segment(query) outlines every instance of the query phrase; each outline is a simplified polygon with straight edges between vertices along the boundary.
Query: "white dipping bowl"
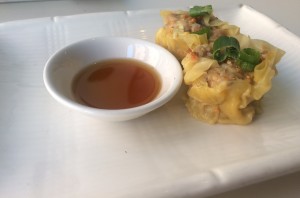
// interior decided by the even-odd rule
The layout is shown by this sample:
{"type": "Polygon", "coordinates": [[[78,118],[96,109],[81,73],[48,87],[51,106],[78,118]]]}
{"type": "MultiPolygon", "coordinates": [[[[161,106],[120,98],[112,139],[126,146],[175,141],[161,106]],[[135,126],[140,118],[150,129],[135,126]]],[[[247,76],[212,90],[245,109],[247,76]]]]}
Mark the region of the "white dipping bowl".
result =
{"type": "Polygon", "coordinates": [[[45,66],[43,76],[46,88],[50,94],[60,103],[76,111],[105,120],[112,121],[121,121],[133,119],[141,116],[165,104],[174,96],[181,86],[182,80],[182,71],[181,66],[177,59],[169,52],[165,49],[158,45],[144,40],[122,37],[99,37],[85,40],[70,45],[58,51],[50,57],[45,66]],[[113,59],[115,58],[132,58],[146,63],[154,68],[161,75],[161,89],[156,98],[150,102],[146,104],[132,108],[114,110],[93,108],[80,103],[76,100],[72,89],[74,77],[84,68],[96,62],[108,59],[113,59]]]}

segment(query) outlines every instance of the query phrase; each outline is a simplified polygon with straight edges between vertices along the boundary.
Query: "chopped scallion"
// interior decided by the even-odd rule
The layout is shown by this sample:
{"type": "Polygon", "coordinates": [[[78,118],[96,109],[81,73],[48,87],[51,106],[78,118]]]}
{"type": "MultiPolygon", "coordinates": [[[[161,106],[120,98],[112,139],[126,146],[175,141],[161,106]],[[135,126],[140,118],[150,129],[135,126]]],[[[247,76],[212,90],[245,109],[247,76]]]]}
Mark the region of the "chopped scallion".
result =
{"type": "Polygon", "coordinates": [[[247,72],[253,72],[256,65],[248,62],[245,62],[239,61],[239,66],[241,67],[242,71],[247,72]]]}
{"type": "Polygon", "coordinates": [[[241,68],[244,72],[253,72],[255,67],[260,61],[260,52],[252,48],[246,48],[241,51],[240,50],[238,61],[241,68]]]}
{"type": "Polygon", "coordinates": [[[239,56],[239,60],[242,60],[240,61],[251,63],[255,65],[259,63],[260,61],[260,52],[252,48],[246,48],[241,51],[240,52],[239,56]]]}
{"type": "Polygon", "coordinates": [[[191,33],[201,35],[203,34],[207,34],[207,38],[209,38],[211,35],[211,29],[208,27],[203,27],[201,30],[194,32],[191,33]]]}
{"type": "Polygon", "coordinates": [[[192,17],[196,17],[200,16],[209,15],[213,12],[212,6],[210,5],[206,5],[208,6],[195,6],[191,8],[190,7],[189,14],[192,17]]]}
{"type": "Polygon", "coordinates": [[[221,36],[214,42],[213,47],[213,52],[214,60],[215,58],[218,62],[222,62],[224,61],[228,58],[236,59],[239,55],[240,46],[238,40],[233,37],[223,36],[221,36]]]}

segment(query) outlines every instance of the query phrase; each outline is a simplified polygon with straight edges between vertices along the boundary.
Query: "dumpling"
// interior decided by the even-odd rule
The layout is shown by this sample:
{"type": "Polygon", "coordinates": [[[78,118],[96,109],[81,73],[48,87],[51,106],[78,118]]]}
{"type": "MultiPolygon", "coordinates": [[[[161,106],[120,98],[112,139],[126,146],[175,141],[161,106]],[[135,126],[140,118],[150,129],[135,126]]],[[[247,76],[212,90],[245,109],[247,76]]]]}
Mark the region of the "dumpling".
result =
{"type": "Polygon", "coordinates": [[[156,37],[156,42],[171,51],[182,63],[184,74],[184,82],[188,89],[187,93],[186,106],[191,115],[196,118],[211,124],[217,123],[230,124],[247,124],[251,123],[260,106],[260,99],[272,88],[272,80],[277,73],[276,66],[284,54],[284,51],[272,45],[265,41],[252,39],[248,36],[241,33],[238,27],[222,21],[213,15],[211,6],[194,6],[189,12],[181,11],[162,11],[161,14],[164,20],[164,27],[158,30],[156,37]]]}
{"type": "Polygon", "coordinates": [[[226,22],[222,21],[214,16],[212,12],[206,15],[197,18],[190,16],[189,12],[185,11],[173,11],[165,10],[160,12],[161,17],[163,18],[164,26],[157,31],[156,36],[156,42],[167,49],[171,52],[181,61],[190,51],[195,51],[199,52],[199,46],[207,45],[213,41],[221,35],[233,36],[239,34],[239,27],[231,25],[226,22]]]}

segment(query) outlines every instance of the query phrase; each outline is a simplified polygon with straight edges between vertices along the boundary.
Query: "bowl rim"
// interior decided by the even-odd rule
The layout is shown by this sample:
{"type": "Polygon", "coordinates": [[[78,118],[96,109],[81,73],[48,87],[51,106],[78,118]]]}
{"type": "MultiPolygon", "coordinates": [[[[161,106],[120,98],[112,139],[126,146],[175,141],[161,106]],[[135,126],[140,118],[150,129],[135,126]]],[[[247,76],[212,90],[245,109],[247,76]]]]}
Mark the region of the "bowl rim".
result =
{"type": "MultiPolygon", "coordinates": [[[[150,111],[155,109],[163,105],[171,99],[178,91],[182,84],[183,78],[183,73],[180,62],[176,58],[173,54],[161,46],[155,43],[145,40],[136,38],[119,36],[101,36],[95,37],[80,40],[64,46],[59,49],[49,57],[45,64],[43,72],[43,78],[44,84],[47,90],[54,99],[66,106],[72,109],[90,114],[99,115],[104,115],[107,117],[114,117],[114,115],[124,115],[137,112],[146,110],[150,111]],[[88,106],[75,101],[67,97],[56,92],[51,81],[50,74],[51,67],[53,67],[52,60],[67,49],[83,43],[90,42],[97,40],[98,42],[102,40],[106,40],[113,39],[125,40],[128,42],[135,43],[137,42],[145,45],[149,45],[160,50],[170,58],[171,58],[172,62],[176,63],[175,74],[173,82],[169,89],[163,94],[159,97],[143,105],[138,106],[130,108],[118,109],[102,109],[88,106]]],[[[164,77],[159,72],[162,78],[164,77]]]]}

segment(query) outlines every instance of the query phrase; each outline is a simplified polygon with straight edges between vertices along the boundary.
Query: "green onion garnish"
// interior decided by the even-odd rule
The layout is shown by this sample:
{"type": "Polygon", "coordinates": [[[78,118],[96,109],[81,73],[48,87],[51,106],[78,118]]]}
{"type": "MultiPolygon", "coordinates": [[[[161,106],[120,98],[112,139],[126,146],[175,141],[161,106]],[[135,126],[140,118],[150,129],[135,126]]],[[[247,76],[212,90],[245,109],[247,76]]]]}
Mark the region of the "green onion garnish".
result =
{"type": "Polygon", "coordinates": [[[260,52],[252,48],[246,48],[241,51],[240,50],[239,59],[238,61],[240,66],[243,71],[248,72],[252,72],[254,71],[254,67],[260,62],[260,52]]]}
{"type": "Polygon", "coordinates": [[[207,38],[209,38],[211,35],[211,29],[208,27],[203,27],[201,30],[194,32],[191,33],[201,35],[203,34],[207,34],[207,38]]]}
{"type": "Polygon", "coordinates": [[[192,8],[190,8],[189,13],[190,16],[192,17],[196,17],[200,16],[209,15],[213,12],[212,6],[210,5],[206,5],[208,6],[195,6],[192,8]]]}
{"type": "Polygon", "coordinates": [[[252,48],[246,48],[241,51],[240,50],[239,59],[241,61],[251,63],[255,65],[259,63],[260,61],[260,52],[252,48]]]}
{"type": "Polygon", "coordinates": [[[259,64],[260,60],[260,52],[252,48],[246,48],[242,50],[240,50],[240,46],[238,41],[236,38],[232,37],[225,36],[221,36],[214,42],[213,47],[213,56],[218,62],[222,62],[228,59],[232,59],[237,61],[237,63],[241,68],[244,72],[253,72],[256,65],[259,64]]]}
{"type": "Polygon", "coordinates": [[[257,66],[253,64],[248,62],[239,62],[239,65],[241,69],[245,72],[253,72],[254,71],[254,67],[257,66]]]}
{"type": "Polygon", "coordinates": [[[239,57],[239,53],[240,47],[238,40],[233,37],[223,36],[221,36],[214,42],[213,47],[213,56],[218,62],[222,62],[229,58],[235,59],[239,57]]]}

